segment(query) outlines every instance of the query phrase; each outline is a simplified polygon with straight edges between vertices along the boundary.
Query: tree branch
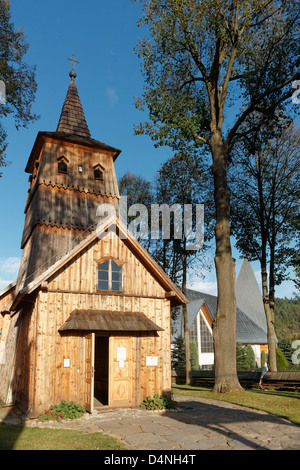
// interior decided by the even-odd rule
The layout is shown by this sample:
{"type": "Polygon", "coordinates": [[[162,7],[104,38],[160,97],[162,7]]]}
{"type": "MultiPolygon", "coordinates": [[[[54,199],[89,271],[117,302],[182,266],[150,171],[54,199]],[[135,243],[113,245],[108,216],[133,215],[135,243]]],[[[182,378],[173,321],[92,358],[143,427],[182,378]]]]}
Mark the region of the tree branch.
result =
{"type": "Polygon", "coordinates": [[[205,83],[205,81],[203,77],[194,77],[189,80],[184,81],[182,85],[180,86],[180,90],[184,88],[187,85],[193,83],[197,81],[200,81],[205,83]]]}
{"type": "MultiPolygon", "coordinates": [[[[256,108],[262,100],[270,95],[275,92],[280,90],[290,83],[300,78],[300,72],[297,72],[294,76],[275,86],[258,96],[258,98],[253,101],[241,115],[238,119],[228,134],[225,143],[229,149],[238,129],[241,125],[246,119],[256,108]]],[[[286,100],[290,95],[291,97],[294,91],[295,90],[291,90],[284,95],[281,99],[277,101],[277,106],[281,102],[286,100]]]]}

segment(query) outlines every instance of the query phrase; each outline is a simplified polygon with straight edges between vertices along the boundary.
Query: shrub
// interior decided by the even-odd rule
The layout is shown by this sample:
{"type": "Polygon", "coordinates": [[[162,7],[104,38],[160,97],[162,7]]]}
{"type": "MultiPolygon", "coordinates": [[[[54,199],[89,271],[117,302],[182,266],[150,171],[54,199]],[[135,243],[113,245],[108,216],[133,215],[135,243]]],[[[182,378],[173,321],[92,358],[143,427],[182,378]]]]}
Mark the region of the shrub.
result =
{"type": "Polygon", "coordinates": [[[261,367],[262,369],[267,361],[267,359],[265,351],[262,351],[261,354],[261,367]]]}
{"type": "Polygon", "coordinates": [[[291,359],[293,351],[292,350],[292,342],[289,338],[287,339],[283,339],[278,342],[278,347],[282,352],[289,363],[289,364],[293,363],[291,359]]]}
{"type": "Polygon", "coordinates": [[[256,367],[256,363],[254,351],[251,345],[244,346],[242,343],[237,342],[236,345],[236,358],[237,370],[243,371],[252,370],[256,367]]]}
{"type": "Polygon", "coordinates": [[[284,371],[288,369],[289,364],[286,358],[280,348],[276,347],[276,354],[277,370],[280,371],[284,371]]]}
{"type": "Polygon", "coordinates": [[[186,361],[185,346],[184,337],[180,336],[176,338],[174,348],[172,351],[172,368],[175,369],[185,369],[186,365],[186,361]]]}
{"type": "Polygon", "coordinates": [[[244,370],[248,370],[248,366],[246,354],[246,350],[245,349],[241,343],[237,342],[236,345],[236,360],[237,370],[241,370],[240,371],[244,370]]]}
{"type": "Polygon", "coordinates": [[[48,421],[48,420],[61,422],[64,418],[65,420],[72,419],[76,419],[80,418],[85,411],[84,407],[79,404],[72,401],[68,402],[62,400],[59,405],[52,405],[46,410],[42,413],[38,417],[40,421],[48,421]]]}
{"type": "Polygon", "coordinates": [[[176,409],[178,405],[176,401],[172,400],[172,398],[166,395],[161,395],[155,394],[153,398],[149,396],[144,399],[140,406],[140,407],[144,408],[148,410],[155,410],[172,409],[176,409]]]}
{"type": "Polygon", "coordinates": [[[199,357],[197,345],[195,341],[191,341],[190,345],[191,359],[191,366],[192,370],[198,370],[199,368],[199,357]]]}
{"type": "Polygon", "coordinates": [[[256,363],[255,354],[253,349],[251,345],[248,345],[246,348],[246,357],[248,365],[248,369],[251,370],[255,368],[256,367],[256,363]]]}

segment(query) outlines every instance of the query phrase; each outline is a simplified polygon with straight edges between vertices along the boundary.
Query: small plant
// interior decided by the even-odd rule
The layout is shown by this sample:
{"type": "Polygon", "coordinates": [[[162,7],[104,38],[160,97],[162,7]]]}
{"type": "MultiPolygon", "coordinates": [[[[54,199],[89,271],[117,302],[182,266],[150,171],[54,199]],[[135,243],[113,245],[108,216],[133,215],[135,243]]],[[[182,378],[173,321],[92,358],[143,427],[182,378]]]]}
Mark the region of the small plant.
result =
{"type": "Polygon", "coordinates": [[[85,411],[84,407],[79,404],[72,401],[68,402],[62,400],[59,405],[52,405],[46,410],[42,413],[38,417],[40,421],[54,421],[61,422],[64,418],[65,420],[72,419],[76,419],[80,418],[85,411]]]}
{"type": "Polygon", "coordinates": [[[176,409],[178,405],[176,401],[172,400],[173,399],[166,395],[161,395],[155,394],[153,398],[149,396],[144,399],[140,406],[141,407],[148,410],[155,410],[172,409],[176,409]]]}

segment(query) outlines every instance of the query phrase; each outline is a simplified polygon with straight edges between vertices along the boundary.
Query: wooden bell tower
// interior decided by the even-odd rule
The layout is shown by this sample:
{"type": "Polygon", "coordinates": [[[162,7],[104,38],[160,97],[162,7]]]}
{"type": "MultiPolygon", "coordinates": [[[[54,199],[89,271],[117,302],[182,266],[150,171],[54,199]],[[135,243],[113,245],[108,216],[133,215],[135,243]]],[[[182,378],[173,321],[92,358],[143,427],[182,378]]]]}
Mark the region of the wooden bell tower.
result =
{"type": "Polygon", "coordinates": [[[72,69],[69,75],[71,79],[60,116],[56,132],[39,132],[31,153],[25,170],[29,175],[30,184],[25,209],[25,220],[21,245],[23,252],[21,264],[16,287],[16,294],[20,291],[63,256],[78,243],[95,229],[99,219],[96,213],[98,205],[102,203],[111,203],[117,207],[119,195],[114,166],[114,162],[120,151],[92,138],[86,120],[75,82],[76,74],[74,68],[74,54],[72,60],[72,69]]]}
{"type": "Polygon", "coordinates": [[[110,203],[118,210],[119,198],[114,162],[120,151],[92,138],[84,114],[75,83],[74,58],[70,75],[71,79],[55,133],[39,131],[26,167],[30,182],[25,209],[25,220],[22,241],[23,254],[17,281],[0,294],[0,329],[5,332],[6,359],[0,366],[0,399],[5,403],[17,403],[29,416],[36,417],[50,406],[63,400],[78,402],[91,412],[94,406],[106,405],[113,407],[139,406],[145,397],[156,394],[169,393],[171,389],[171,319],[170,308],[188,302],[186,298],[122,223],[117,214],[116,220],[109,219],[100,228],[99,205],[110,203]]]}

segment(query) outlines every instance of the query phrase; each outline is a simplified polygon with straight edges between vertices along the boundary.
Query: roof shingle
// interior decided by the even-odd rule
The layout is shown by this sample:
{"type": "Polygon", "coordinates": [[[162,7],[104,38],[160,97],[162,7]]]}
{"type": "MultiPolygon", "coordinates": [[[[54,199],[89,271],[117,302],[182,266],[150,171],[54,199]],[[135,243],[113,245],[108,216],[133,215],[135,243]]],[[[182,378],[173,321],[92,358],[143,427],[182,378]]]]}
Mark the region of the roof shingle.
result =
{"type": "Polygon", "coordinates": [[[78,135],[86,137],[91,137],[90,133],[85,117],[75,82],[72,78],[69,86],[62,110],[57,128],[57,132],[65,132],[65,133],[78,135]]]}
{"type": "MultiPolygon", "coordinates": [[[[267,344],[267,326],[262,297],[253,272],[250,262],[244,258],[236,282],[236,298],[237,302],[236,325],[236,339],[238,342],[252,344],[267,344]]],[[[189,328],[191,328],[194,321],[203,304],[205,304],[210,314],[212,321],[215,321],[217,309],[217,296],[210,295],[205,293],[187,289],[186,295],[190,302],[187,306],[189,328]]],[[[178,336],[184,336],[183,319],[183,315],[181,311],[172,325],[172,341],[178,336]]]]}

